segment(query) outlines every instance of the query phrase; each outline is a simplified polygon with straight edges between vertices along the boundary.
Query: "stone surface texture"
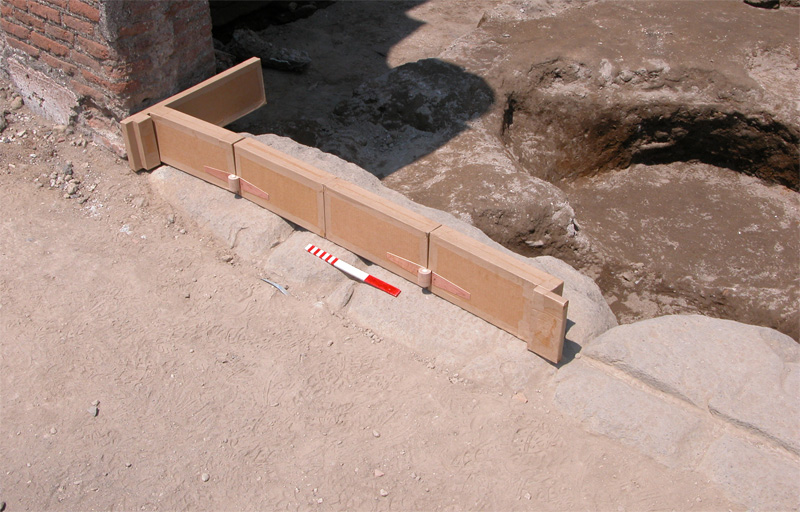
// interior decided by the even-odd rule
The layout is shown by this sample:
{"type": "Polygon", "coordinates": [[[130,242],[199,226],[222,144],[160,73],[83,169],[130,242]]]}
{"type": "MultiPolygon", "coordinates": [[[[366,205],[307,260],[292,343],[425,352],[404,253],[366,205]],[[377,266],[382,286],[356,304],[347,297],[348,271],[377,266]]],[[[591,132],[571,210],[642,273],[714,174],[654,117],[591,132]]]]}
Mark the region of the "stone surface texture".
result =
{"type": "Polygon", "coordinates": [[[581,353],[582,359],[559,372],[555,402],[563,411],[579,420],[588,430],[614,438],[651,456],[668,466],[699,470],[747,506],[769,510],[796,509],[800,504],[800,431],[800,346],[789,337],[771,329],[694,315],[680,316],[676,315],[647,320],[610,329],[591,342],[581,353]]]}

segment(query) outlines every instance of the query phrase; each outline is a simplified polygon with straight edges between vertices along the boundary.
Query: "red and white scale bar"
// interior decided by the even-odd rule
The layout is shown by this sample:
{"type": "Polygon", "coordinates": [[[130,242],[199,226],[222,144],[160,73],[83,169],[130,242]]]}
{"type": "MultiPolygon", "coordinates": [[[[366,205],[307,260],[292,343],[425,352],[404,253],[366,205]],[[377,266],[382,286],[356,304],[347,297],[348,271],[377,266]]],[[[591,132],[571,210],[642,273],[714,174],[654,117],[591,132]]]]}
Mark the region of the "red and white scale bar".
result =
{"type": "Polygon", "coordinates": [[[330,264],[341,271],[359,281],[363,282],[381,290],[395,297],[398,296],[401,290],[361,270],[356,268],[349,264],[340,260],[336,257],[309,243],[305,248],[306,251],[316,256],[330,264]]]}

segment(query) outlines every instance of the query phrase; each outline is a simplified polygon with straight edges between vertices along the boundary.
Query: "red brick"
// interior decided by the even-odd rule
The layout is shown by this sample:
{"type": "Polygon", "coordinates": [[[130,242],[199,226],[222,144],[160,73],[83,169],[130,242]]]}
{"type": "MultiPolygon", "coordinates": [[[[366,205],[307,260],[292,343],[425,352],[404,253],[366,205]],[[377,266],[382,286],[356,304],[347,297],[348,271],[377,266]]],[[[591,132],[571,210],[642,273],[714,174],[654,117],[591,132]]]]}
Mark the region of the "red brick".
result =
{"type": "Polygon", "coordinates": [[[29,0],[28,5],[28,11],[42,18],[44,18],[56,23],[61,24],[61,19],[60,12],[52,8],[45,5],[39,3],[34,0],[29,0]]]}
{"type": "Polygon", "coordinates": [[[105,98],[103,92],[94,87],[88,85],[78,80],[74,79],[70,81],[70,86],[74,92],[75,92],[80,96],[87,96],[93,98],[98,101],[104,102],[105,98]]]}
{"type": "Polygon", "coordinates": [[[109,92],[115,95],[129,94],[139,88],[139,82],[133,80],[117,82],[112,82],[87,70],[81,70],[81,74],[90,84],[96,84],[101,90],[109,92]]]}
{"type": "Polygon", "coordinates": [[[6,40],[8,45],[23,51],[28,54],[34,57],[38,57],[40,53],[38,49],[23,42],[18,40],[13,37],[9,35],[6,40]]]}
{"type": "Polygon", "coordinates": [[[99,9],[87,3],[80,0],[69,0],[69,11],[72,13],[98,23],[100,17],[99,9]]]}
{"type": "Polygon", "coordinates": [[[68,4],[68,0],[43,0],[45,1],[45,3],[58,7],[62,9],[66,9],[68,4]]]}
{"type": "Polygon", "coordinates": [[[131,78],[135,76],[149,74],[152,70],[152,63],[150,59],[146,57],[145,58],[134,62],[127,62],[123,65],[116,66],[104,65],[103,67],[103,71],[106,76],[113,80],[121,80],[131,78]]]}
{"type": "Polygon", "coordinates": [[[90,37],[94,35],[94,24],[77,18],[68,14],[64,13],[62,16],[62,24],[72,29],[85,36],[90,37]]]}
{"type": "Polygon", "coordinates": [[[15,7],[24,11],[27,11],[28,7],[28,0],[3,0],[3,2],[15,7]]]}
{"type": "Polygon", "coordinates": [[[43,29],[45,23],[42,19],[32,16],[21,10],[15,8],[0,1],[0,12],[3,18],[12,19],[16,20],[20,24],[35,29],[43,29]]]}
{"type": "Polygon", "coordinates": [[[142,34],[148,31],[151,27],[156,28],[149,22],[141,22],[129,26],[125,26],[120,28],[119,33],[120,38],[130,37],[142,34]]]}
{"type": "Polygon", "coordinates": [[[108,90],[109,90],[116,95],[129,95],[131,94],[140,88],[140,82],[133,80],[129,81],[113,83],[108,86],[108,90]]]}
{"type": "Polygon", "coordinates": [[[133,17],[139,17],[143,14],[149,14],[153,11],[153,7],[159,5],[155,2],[138,1],[140,2],[130,2],[129,5],[130,11],[133,17]]]}
{"type": "Polygon", "coordinates": [[[15,23],[9,18],[5,18],[0,19],[0,28],[7,33],[12,35],[22,40],[28,39],[31,31],[27,28],[22,26],[15,23]]]}
{"type": "Polygon", "coordinates": [[[63,56],[69,54],[69,48],[54,41],[36,32],[32,32],[30,35],[30,42],[36,46],[57,56],[63,56]]]}
{"type": "Polygon", "coordinates": [[[74,40],[75,35],[71,32],[50,24],[48,24],[45,29],[45,33],[50,36],[54,37],[67,43],[72,44],[74,40]]]}
{"type": "Polygon", "coordinates": [[[106,89],[109,84],[109,82],[91,71],[82,68],[81,72],[81,76],[88,82],[90,82],[102,87],[106,89]]]}
{"type": "Polygon", "coordinates": [[[104,60],[110,58],[110,51],[108,47],[104,45],[98,43],[87,39],[81,36],[77,36],[77,41],[80,47],[85,50],[88,54],[96,58],[104,60]]]}
{"type": "Polygon", "coordinates": [[[60,69],[72,77],[77,71],[77,67],[72,64],[54,57],[51,55],[43,52],[40,56],[41,60],[48,64],[51,68],[60,69]]]}
{"type": "Polygon", "coordinates": [[[100,63],[95,59],[91,57],[77,51],[73,49],[70,54],[70,57],[72,61],[80,66],[98,71],[101,69],[100,63]]]}

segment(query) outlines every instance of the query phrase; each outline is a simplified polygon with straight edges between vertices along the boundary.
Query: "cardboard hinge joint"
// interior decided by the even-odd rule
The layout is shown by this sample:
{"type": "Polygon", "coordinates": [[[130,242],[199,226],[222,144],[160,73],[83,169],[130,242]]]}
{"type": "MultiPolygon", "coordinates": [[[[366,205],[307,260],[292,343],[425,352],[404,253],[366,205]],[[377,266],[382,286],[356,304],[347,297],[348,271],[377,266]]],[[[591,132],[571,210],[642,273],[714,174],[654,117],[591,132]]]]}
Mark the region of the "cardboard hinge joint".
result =
{"type": "Polygon", "coordinates": [[[267,201],[269,201],[269,194],[245,180],[234,174],[230,174],[222,170],[208,166],[204,166],[204,171],[208,174],[222,181],[227,183],[227,189],[231,192],[238,195],[245,193],[251,194],[267,201]]]}
{"type": "Polygon", "coordinates": [[[387,260],[393,263],[403,269],[417,276],[417,284],[423,288],[429,289],[435,287],[459,297],[469,300],[471,296],[469,292],[439,275],[433,272],[429,269],[411,261],[391,253],[386,253],[387,260]]]}

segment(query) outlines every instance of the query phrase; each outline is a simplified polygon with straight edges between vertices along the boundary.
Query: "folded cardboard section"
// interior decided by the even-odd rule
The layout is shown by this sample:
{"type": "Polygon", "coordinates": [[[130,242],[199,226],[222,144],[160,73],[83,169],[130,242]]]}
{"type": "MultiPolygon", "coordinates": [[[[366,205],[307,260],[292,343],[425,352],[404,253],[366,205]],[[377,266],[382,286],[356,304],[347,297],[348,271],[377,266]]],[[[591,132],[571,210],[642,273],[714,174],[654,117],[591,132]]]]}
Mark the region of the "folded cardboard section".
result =
{"type": "Polygon", "coordinates": [[[145,110],[128,117],[120,122],[127,149],[129,164],[132,170],[152,169],[161,164],[152,122],[149,115],[152,110],[167,107],[218,126],[224,126],[264,105],[266,101],[260,59],[254,57],[200,83],[195,86],[168,98],[145,110]]]}
{"type": "Polygon", "coordinates": [[[234,175],[236,171],[233,145],[244,137],[225,129],[195,118],[167,107],[159,106],[150,110],[149,114],[154,124],[161,161],[223,188],[228,188],[228,180],[207,172],[204,168],[209,167],[234,175]]]}
{"type": "Polygon", "coordinates": [[[427,266],[428,258],[428,234],[437,227],[438,223],[350,183],[338,179],[324,186],[325,208],[326,238],[379,265],[413,282],[417,282],[417,273],[402,267],[390,259],[389,254],[393,254],[423,267],[427,266]]]}
{"type": "Polygon", "coordinates": [[[561,359],[565,334],[568,301],[562,297],[563,281],[445,226],[252,139],[248,139],[220,127],[265,104],[260,61],[254,58],[121,122],[131,166],[134,170],[153,168],[163,162],[221,187],[229,189],[291,221],[421,286],[430,286],[432,292],[524,340],[530,350],[555,363],[561,359]]]}
{"type": "Polygon", "coordinates": [[[563,282],[530,266],[523,264],[512,257],[478,242],[446,226],[441,226],[430,233],[429,267],[434,275],[431,291],[455,304],[526,341],[529,349],[554,362],[558,362],[561,356],[566,325],[567,301],[557,294],[563,286],[563,282]],[[452,293],[447,287],[439,285],[435,276],[439,276],[467,292],[467,296],[452,293]]]}
{"type": "Polygon", "coordinates": [[[266,102],[264,84],[260,58],[253,57],[244,62],[210,78],[199,84],[167,99],[158,104],[166,106],[218,126],[224,126],[263,106],[266,102]]]}
{"type": "Polygon", "coordinates": [[[268,199],[242,189],[242,196],[318,235],[325,236],[325,224],[323,186],[336,178],[332,175],[307,165],[303,166],[295,165],[290,157],[253,139],[245,138],[234,145],[236,168],[236,174],[243,180],[268,194],[268,199]]]}

